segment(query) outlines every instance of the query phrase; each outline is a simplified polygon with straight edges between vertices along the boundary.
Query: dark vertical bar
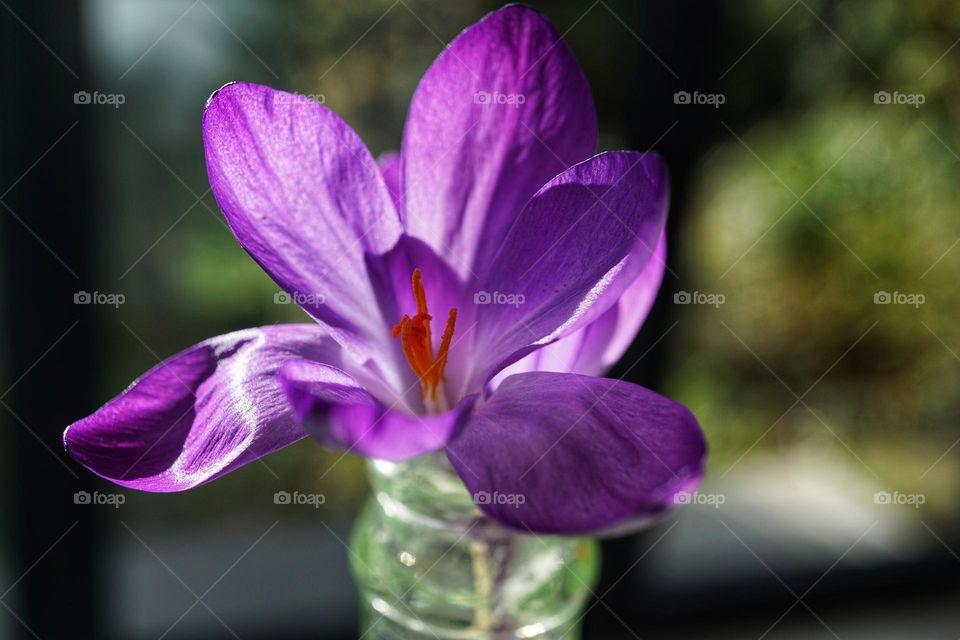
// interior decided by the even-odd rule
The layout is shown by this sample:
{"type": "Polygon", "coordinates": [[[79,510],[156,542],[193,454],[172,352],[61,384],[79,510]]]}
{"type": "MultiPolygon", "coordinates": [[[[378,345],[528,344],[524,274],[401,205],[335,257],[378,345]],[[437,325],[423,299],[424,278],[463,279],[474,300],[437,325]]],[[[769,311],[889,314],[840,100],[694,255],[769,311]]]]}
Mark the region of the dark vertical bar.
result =
{"type": "MultiPolygon", "coordinates": [[[[730,110],[694,109],[673,103],[676,91],[720,92],[726,89],[718,79],[724,70],[722,65],[729,57],[729,25],[720,2],[713,0],[689,0],[681,2],[659,3],[616,3],[610,5],[642,41],[631,38],[632,50],[625,59],[630,61],[623,80],[631,86],[630,148],[642,150],[655,143],[655,150],[665,157],[670,171],[671,199],[668,229],[668,266],[682,279],[684,275],[675,259],[680,221],[687,202],[698,161],[713,144],[727,133],[720,120],[736,122],[730,110]]],[[[631,364],[674,323],[672,299],[674,292],[683,288],[674,275],[666,273],[658,300],[638,339],[623,361],[631,364]]],[[[667,344],[667,339],[652,348],[643,361],[628,377],[631,381],[648,386],[655,385],[663,367],[667,344]]],[[[620,371],[616,369],[612,375],[619,377],[620,371]]]]}
{"type": "MultiPolygon", "coordinates": [[[[719,1],[709,0],[666,2],[607,2],[626,27],[611,19],[612,29],[629,28],[628,36],[622,40],[630,46],[623,52],[621,81],[629,87],[628,99],[624,105],[607,105],[607,114],[627,123],[628,149],[645,150],[651,147],[665,158],[670,171],[671,197],[668,227],[668,265],[680,278],[684,276],[676,259],[677,235],[698,159],[725,132],[719,119],[727,116],[674,104],[673,93],[682,90],[716,91],[723,69],[718,67],[726,57],[722,53],[729,30],[719,1]]],[[[596,593],[603,594],[604,606],[596,606],[585,623],[586,638],[630,637],[624,626],[644,637],[649,629],[652,611],[644,605],[638,590],[645,565],[637,556],[655,543],[664,530],[658,526],[639,535],[603,541],[604,566],[596,593]]],[[[670,339],[661,339],[675,322],[673,294],[684,286],[669,272],[665,274],[658,299],[633,345],[609,375],[658,390],[670,339]]]]}
{"type": "MultiPolygon", "coordinates": [[[[14,612],[0,608],[16,638],[103,638],[97,623],[94,541],[98,539],[92,513],[73,504],[73,493],[79,489],[76,466],[65,456],[59,439],[66,424],[89,405],[89,387],[93,378],[93,326],[88,307],[73,305],[73,293],[84,288],[92,244],[89,168],[93,157],[87,116],[74,102],[74,93],[84,87],[81,60],[80,2],[50,4],[23,0],[8,0],[0,9],[0,40],[3,44],[0,116],[0,253],[3,298],[2,305],[4,375],[0,388],[0,420],[3,424],[4,518],[12,558],[7,559],[16,583],[2,601],[14,612]]],[[[0,585],[0,594],[11,585],[0,585]]]]}

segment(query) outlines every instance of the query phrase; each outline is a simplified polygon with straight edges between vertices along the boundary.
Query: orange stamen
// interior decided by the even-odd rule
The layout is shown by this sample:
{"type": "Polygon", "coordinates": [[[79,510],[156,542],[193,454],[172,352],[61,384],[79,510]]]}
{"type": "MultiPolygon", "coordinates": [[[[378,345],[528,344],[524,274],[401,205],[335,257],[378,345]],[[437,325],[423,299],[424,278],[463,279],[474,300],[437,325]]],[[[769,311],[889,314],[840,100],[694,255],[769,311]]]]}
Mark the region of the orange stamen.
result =
{"type": "Polygon", "coordinates": [[[399,323],[391,331],[393,339],[400,337],[402,350],[411,368],[417,376],[421,385],[424,401],[430,398],[433,402],[437,401],[440,384],[446,380],[444,372],[454,331],[457,314],[456,307],[450,310],[435,359],[430,324],[432,318],[428,311],[421,269],[415,268],[412,277],[412,288],[417,307],[417,313],[412,318],[405,314],[399,323]]]}
{"type": "Polygon", "coordinates": [[[441,338],[441,343],[438,352],[437,360],[440,379],[445,381],[444,370],[448,355],[450,343],[453,335],[457,314],[457,308],[450,309],[444,331],[441,338]]]}
{"type": "Polygon", "coordinates": [[[412,337],[412,322],[406,315],[401,323],[401,344],[403,352],[415,374],[420,378],[424,375],[424,371],[420,363],[420,360],[414,349],[412,337]]]}
{"type": "Polygon", "coordinates": [[[417,308],[417,317],[423,318],[423,322],[425,330],[425,338],[430,360],[432,361],[433,357],[432,338],[430,328],[430,323],[431,317],[428,313],[425,290],[422,281],[422,273],[419,268],[415,268],[412,277],[412,286],[417,308]]]}

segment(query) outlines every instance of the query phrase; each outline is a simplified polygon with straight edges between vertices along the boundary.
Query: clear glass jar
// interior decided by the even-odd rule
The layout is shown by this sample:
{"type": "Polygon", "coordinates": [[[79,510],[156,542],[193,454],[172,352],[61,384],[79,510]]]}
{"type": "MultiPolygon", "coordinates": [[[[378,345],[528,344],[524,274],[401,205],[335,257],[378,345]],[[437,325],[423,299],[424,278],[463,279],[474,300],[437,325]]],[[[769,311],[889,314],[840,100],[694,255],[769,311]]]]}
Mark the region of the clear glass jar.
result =
{"type": "Polygon", "coordinates": [[[584,605],[596,581],[599,568],[599,547],[593,540],[524,534],[504,528],[482,514],[442,452],[402,462],[369,461],[373,492],[356,524],[351,539],[351,565],[359,587],[364,615],[363,628],[364,640],[435,639],[577,639],[584,605]]]}

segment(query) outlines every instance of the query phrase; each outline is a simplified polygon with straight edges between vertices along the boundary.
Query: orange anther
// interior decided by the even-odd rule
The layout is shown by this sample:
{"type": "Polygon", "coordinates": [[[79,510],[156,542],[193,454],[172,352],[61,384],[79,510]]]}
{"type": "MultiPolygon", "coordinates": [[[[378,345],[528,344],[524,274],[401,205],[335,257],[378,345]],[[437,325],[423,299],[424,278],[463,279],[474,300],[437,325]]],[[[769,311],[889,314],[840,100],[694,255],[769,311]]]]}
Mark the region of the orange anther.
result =
{"type": "Polygon", "coordinates": [[[444,372],[454,331],[457,312],[456,307],[450,310],[435,360],[430,327],[431,317],[428,311],[426,296],[420,268],[415,268],[412,277],[412,288],[418,312],[412,318],[405,314],[399,323],[391,331],[393,339],[400,337],[402,350],[411,368],[417,376],[421,384],[424,401],[429,397],[435,403],[438,399],[438,388],[445,379],[444,372]]]}

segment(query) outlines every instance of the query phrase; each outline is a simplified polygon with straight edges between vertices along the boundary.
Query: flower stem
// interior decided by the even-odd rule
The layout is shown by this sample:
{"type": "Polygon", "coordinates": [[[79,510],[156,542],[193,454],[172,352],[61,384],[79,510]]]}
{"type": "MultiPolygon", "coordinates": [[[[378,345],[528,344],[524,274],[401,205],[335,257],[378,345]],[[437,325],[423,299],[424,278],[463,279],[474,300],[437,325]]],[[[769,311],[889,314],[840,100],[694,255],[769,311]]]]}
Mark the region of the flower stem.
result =
{"type": "Polygon", "coordinates": [[[490,631],[493,618],[490,604],[491,605],[493,593],[493,578],[491,570],[488,545],[480,541],[474,540],[468,543],[469,552],[471,557],[474,580],[474,589],[477,600],[472,627],[479,631],[490,631]]]}

